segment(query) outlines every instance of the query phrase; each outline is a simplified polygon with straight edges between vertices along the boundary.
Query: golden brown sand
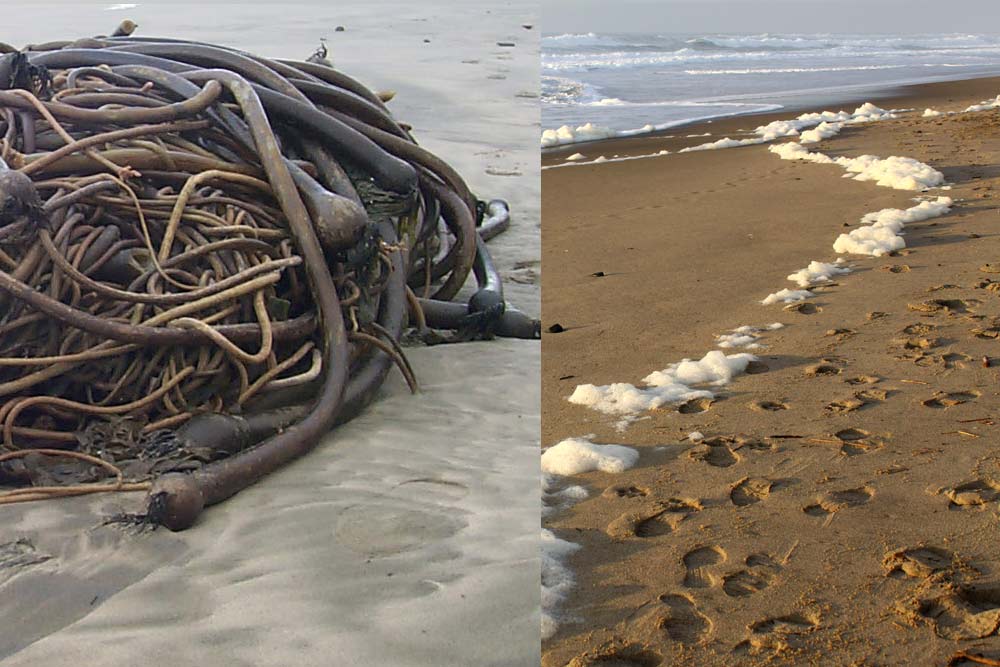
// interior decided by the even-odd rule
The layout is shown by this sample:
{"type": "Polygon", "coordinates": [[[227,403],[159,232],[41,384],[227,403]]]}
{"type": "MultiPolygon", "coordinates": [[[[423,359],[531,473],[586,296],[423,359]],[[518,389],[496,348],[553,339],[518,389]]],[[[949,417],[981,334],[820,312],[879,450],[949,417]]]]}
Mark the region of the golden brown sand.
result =
{"type": "MultiPolygon", "coordinates": [[[[1000,79],[984,79],[910,88],[901,99],[873,100],[885,107],[918,107],[898,120],[855,126],[811,148],[832,155],[902,155],[929,163],[951,183],[955,207],[942,217],[906,226],[906,249],[889,258],[851,257],[855,272],[818,291],[803,310],[758,304],[767,294],[792,285],[785,276],[814,260],[833,261],[832,242],[872,210],[910,207],[915,194],[846,179],[839,167],[784,161],[758,146],[543,171],[544,326],[559,322],[567,331],[543,336],[542,444],[593,432],[595,442],[625,444],[640,450],[639,464],[621,474],[587,473],[571,479],[589,489],[589,498],[547,517],[547,528],[583,547],[567,559],[577,584],[560,608],[561,627],[542,647],[545,667],[596,665],[946,665],[959,649],[1000,657],[1000,552],[997,547],[1000,489],[997,413],[1000,309],[1000,216],[995,199],[1000,180],[1000,116],[996,111],[923,119],[922,109],[957,110],[1000,93],[1000,79]],[[660,408],[618,433],[614,418],[565,401],[579,383],[639,382],[649,372],[714,349],[714,336],[740,326],[777,322],[787,325],[763,339],[762,372],[738,377],[699,413],[660,408]],[[699,446],[684,438],[693,430],[709,438],[699,446]]],[[[589,155],[646,154],[715,139],[788,114],[694,126],[676,134],[714,133],[700,139],[639,138],[560,149],[589,155]]],[[[562,162],[559,154],[548,154],[542,163],[562,162]]]]}

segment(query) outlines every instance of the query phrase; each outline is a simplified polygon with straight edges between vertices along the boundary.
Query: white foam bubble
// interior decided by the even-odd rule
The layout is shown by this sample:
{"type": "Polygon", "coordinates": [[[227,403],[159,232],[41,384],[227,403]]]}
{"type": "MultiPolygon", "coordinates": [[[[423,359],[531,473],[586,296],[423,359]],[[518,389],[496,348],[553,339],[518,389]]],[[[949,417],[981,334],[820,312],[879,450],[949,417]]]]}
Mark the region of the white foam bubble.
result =
{"type": "Polygon", "coordinates": [[[796,283],[799,287],[806,288],[820,283],[832,281],[832,276],[848,274],[852,270],[844,265],[844,259],[839,259],[834,263],[825,263],[817,261],[812,261],[808,266],[789,275],[787,279],[796,283]]]}
{"type": "Polygon", "coordinates": [[[761,305],[771,305],[777,303],[790,303],[803,301],[816,295],[807,290],[792,290],[785,288],[769,295],[761,301],[761,305]]]}
{"type": "Polygon", "coordinates": [[[573,574],[564,563],[565,558],[581,548],[580,545],[558,538],[551,530],[541,529],[541,604],[542,608],[541,621],[541,635],[543,639],[551,637],[558,628],[557,606],[568,594],[574,584],[573,574]]]}
{"type": "Polygon", "coordinates": [[[925,201],[905,210],[889,208],[866,214],[861,220],[863,226],[839,236],[833,246],[835,252],[876,256],[881,256],[905,247],[905,242],[901,235],[902,229],[906,224],[939,216],[949,211],[954,201],[947,197],[939,197],[932,201],[925,201]]]}
{"type": "Polygon", "coordinates": [[[652,373],[642,380],[647,387],[638,387],[629,383],[616,383],[600,386],[589,384],[579,385],[568,399],[572,403],[582,405],[606,414],[619,415],[635,414],[668,404],[677,403],[696,398],[713,398],[714,394],[706,389],[695,389],[695,385],[723,386],[735,376],[745,371],[748,364],[757,359],[752,354],[742,353],[727,356],[723,352],[716,350],[708,353],[700,360],[685,359],[662,370],[652,373]]]}
{"type": "Polygon", "coordinates": [[[568,438],[546,449],[541,456],[541,468],[544,473],[563,476],[574,475],[595,470],[610,473],[619,473],[631,467],[637,462],[639,455],[635,449],[618,445],[598,445],[585,438],[568,438]]]}

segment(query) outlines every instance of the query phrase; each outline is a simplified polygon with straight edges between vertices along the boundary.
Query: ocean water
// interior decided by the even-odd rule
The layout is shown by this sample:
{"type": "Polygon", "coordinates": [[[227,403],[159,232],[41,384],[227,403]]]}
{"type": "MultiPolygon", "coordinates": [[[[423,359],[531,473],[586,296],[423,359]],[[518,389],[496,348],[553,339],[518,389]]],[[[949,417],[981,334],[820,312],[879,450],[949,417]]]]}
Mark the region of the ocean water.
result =
{"type": "Polygon", "coordinates": [[[866,91],[899,84],[1000,74],[1000,35],[970,34],[918,35],[854,34],[585,34],[545,35],[542,40],[541,101],[543,130],[591,123],[624,133],[641,128],[664,129],[693,121],[774,110],[800,105],[805,101],[831,104],[866,91]]]}

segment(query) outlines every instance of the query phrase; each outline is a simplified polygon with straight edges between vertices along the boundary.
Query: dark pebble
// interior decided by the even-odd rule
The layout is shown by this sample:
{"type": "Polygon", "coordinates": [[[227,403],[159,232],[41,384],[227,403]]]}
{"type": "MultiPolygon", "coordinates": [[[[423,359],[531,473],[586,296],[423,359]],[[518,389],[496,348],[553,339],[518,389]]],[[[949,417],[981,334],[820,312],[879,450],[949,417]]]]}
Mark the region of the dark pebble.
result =
{"type": "Polygon", "coordinates": [[[564,327],[557,323],[548,327],[547,331],[550,333],[560,333],[565,331],[564,327]]]}

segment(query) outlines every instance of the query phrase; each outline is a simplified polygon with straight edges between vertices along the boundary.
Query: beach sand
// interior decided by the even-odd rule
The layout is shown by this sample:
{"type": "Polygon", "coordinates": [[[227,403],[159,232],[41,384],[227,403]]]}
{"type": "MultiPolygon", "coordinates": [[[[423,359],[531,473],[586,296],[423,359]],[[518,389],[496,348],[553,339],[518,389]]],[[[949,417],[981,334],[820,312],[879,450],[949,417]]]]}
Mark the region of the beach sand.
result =
{"type": "MultiPolygon", "coordinates": [[[[763,145],[543,171],[544,328],[558,322],[566,331],[542,336],[542,445],[592,433],[593,442],[631,445],[641,453],[636,467],[617,474],[591,472],[566,479],[589,490],[589,498],[549,515],[545,522],[559,537],[583,546],[565,560],[577,582],[559,608],[560,627],[542,647],[545,667],[596,665],[945,665],[960,648],[1000,656],[1000,561],[996,548],[1000,470],[996,448],[998,291],[994,290],[999,259],[1000,118],[996,111],[921,119],[922,109],[959,110],[1000,93],[1000,79],[912,86],[893,98],[870,97],[881,106],[918,108],[896,120],[847,127],[839,135],[809,147],[830,155],[907,155],[939,169],[954,188],[927,192],[956,199],[950,214],[906,226],[906,249],[890,257],[847,256],[855,271],[820,289],[799,312],[758,303],[769,293],[794,286],[785,276],[815,260],[834,262],[833,241],[872,210],[913,207],[915,193],[844,178],[840,167],[781,160],[763,145]],[[695,405],[685,414],[664,406],[618,432],[617,418],[566,402],[579,383],[639,382],[648,373],[713,350],[715,336],[743,325],[764,326],[775,321],[786,326],[761,338],[760,372],[735,378],[710,405],[695,405]],[[693,430],[703,433],[709,444],[696,445],[685,438],[693,430]]],[[[695,125],[654,136],[570,146],[545,154],[543,164],[559,163],[568,153],[638,155],[710,141],[795,112],[695,125]]]]}
{"type": "MultiPolygon", "coordinates": [[[[137,533],[101,523],[113,513],[140,509],[141,493],[5,506],[0,534],[0,664],[6,665],[535,665],[539,664],[538,517],[539,344],[535,341],[495,341],[407,350],[423,392],[412,397],[394,372],[370,410],[326,438],[313,453],[203,515],[196,527],[182,533],[137,533]]],[[[416,139],[457,168],[479,196],[510,201],[513,227],[490,245],[507,284],[507,300],[531,315],[539,314],[539,229],[537,75],[538,39],[532,3],[470,4],[459,13],[448,3],[361,2],[351,7],[318,2],[233,4],[143,3],[124,11],[103,11],[107,4],[72,5],[17,2],[5,5],[4,40],[18,43],[106,33],[125,16],[137,20],[140,36],[165,35],[224,43],[267,55],[304,58],[327,36],[334,63],[372,88],[398,92],[390,108],[413,127],[416,139]]]]}

